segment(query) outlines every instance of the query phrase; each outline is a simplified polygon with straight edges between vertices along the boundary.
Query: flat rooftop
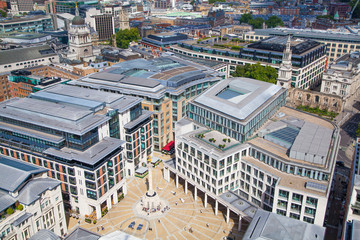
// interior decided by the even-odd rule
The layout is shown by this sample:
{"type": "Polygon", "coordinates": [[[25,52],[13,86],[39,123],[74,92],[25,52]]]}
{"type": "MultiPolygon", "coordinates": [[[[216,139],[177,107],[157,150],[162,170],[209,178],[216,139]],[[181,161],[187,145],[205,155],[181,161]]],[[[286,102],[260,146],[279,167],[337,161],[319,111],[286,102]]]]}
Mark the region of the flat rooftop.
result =
{"type": "Polygon", "coordinates": [[[304,222],[299,220],[293,219],[260,209],[256,213],[247,230],[242,240],[258,240],[262,239],[277,240],[291,239],[294,240],[323,240],[325,236],[325,229],[324,227],[304,222]]]}
{"type": "Polygon", "coordinates": [[[335,129],[333,124],[319,117],[286,107],[281,107],[276,115],[267,122],[258,132],[258,136],[248,141],[249,144],[267,151],[271,148],[271,154],[274,154],[280,157],[285,161],[322,169],[327,171],[329,168],[329,161],[331,149],[331,142],[333,133],[335,129]],[[321,161],[318,161],[317,157],[322,157],[321,161]],[[280,130],[285,131],[281,134],[279,134],[280,130]],[[304,154],[299,157],[298,153],[304,154]],[[293,131],[289,130],[296,129],[293,131]]]}
{"type": "Polygon", "coordinates": [[[255,35],[276,36],[287,36],[290,34],[295,37],[301,38],[321,40],[330,41],[349,42],[360,43],[360,39],[358,34],[348,33],[342,33],[330,31],[323,30],[309,29],[302,29],[282,28],[272,28],[268,29],[258,29],[254,30],[255,35]]]}
{"type": "MultiPolygon", "coordinates": [[[[288,39],[288,37],[276,36],[275,37],[271,37],[266,39],[261,40],[257,42],[247,45],[247,48],[252,48],[261,50],[265,50],[277,52],[282,53],[286,47],[286,43],[288,39]]],[[[321,43],[311,40],[296,39],[292,39],[291,42],[291,46],[292,54],[300,55],[305,53],[312,49],[313,49],[321,45],[321,43]]]]}
{"type": "Polygon", "coordinates": [[[81,151],[65,147],[59,150],[53,148],[49,148],[44,151],[45,154],[47,154],[65,159],[70,161],[74,161],[82,163],[89,165],[94,165],[100,161],[102,161],[108,155],[125,144],[125,141],[118,139],[106,137],[100,141],[84,151],[81,151]]]}
{"type": "Polygon", "coordinates": [[[271,99],[286,90],[276,85],[269,83],[248,78],[232,78],[221,81],[213,86],[194,100],[193,102],[220,113],[221,114],[225,114],[239,121],[245,121],[253,112],[262,107],[271,99]]]}

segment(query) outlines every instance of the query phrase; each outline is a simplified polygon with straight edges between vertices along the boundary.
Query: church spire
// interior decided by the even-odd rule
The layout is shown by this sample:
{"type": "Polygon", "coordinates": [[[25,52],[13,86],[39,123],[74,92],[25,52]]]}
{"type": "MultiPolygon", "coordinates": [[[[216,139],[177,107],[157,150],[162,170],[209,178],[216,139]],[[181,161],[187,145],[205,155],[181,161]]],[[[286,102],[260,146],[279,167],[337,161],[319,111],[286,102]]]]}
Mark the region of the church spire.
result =
{"type": "Polygon", "coordinates": [[[75,16],[79,16],[79,12],[77,4],[77,0],[75,3],[76,10],[75,8],[75,16]]]}

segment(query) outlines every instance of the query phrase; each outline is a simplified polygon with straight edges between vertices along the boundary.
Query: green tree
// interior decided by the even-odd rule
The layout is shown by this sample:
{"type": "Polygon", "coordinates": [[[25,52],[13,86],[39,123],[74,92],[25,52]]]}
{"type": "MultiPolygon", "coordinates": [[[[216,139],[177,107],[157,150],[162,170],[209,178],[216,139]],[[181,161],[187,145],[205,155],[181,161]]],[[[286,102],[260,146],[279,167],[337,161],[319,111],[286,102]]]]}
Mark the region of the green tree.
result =
{"type": "Polygon", "coordinates": [[[333,16],[329,15],[320,15],[315,17],[318,19],[324,19],[335,20],[333,16]]]}
{"type": "Polygon", "coordinates": [[[5,11],[1,10],[0,9],[0,13],[1,17],[7,18],[5,17],[7,17],[7,13],[5,9],[5,11]]]}
{"type": "Polygon", "coordinates": [[[283,21],[277,16],[272,16],[268,18],[269,19],[265,21],[267,26],[269,27],[267,28],[273,28],[279,26],[284,26],[283,21]]]}
{"type": "Polygon", "coordinates": [[[358,137],[360,137],[360,124],[359,122],[358,127],[356,131],[357,138],[358,137]]]}
{"type": "Polygon", "coordinates": [[[126,49],[129,47],[129,43],[136,40],[140,39],[140,36],[137,28],[130,28],[132,29],[119,30],[116,34],[116,41],[117,47],[121,48],[126,49]]]}
{"type": "Polygon", "coordinates": [[[262,29],[264,21],[265,20],[259,17],[258,17],[254,19],[251,19],[249,22],[249,24],[253,26],[254,29],[262,29]]]}
{"type": "Polygon", "coordinates": [[[276,84],[277,80],[276,80],[278,75],[276,69],[270,66],[261,66],[260,63],[256,63],[256,64],[249,65],[251,64],[239,65],[237,66],[234,73],[231,75],[234,77],[246,77],[255,79],[267,82],[276,84]]]}
{"type": "Polygon", "coordinates": [[[241,23],[246,23],[248,24],[250,20],[254,19],[253,18],[251,14],[249,13],[244,13],[246,14],[242,14],[240,20],[239,20],[241,25],[241,23]]]}
{"type": "Polygon", "coordinates": [[[212,4],[218,2],[225,2],[225,0],[209,0],[209,4],[212,4]]]}

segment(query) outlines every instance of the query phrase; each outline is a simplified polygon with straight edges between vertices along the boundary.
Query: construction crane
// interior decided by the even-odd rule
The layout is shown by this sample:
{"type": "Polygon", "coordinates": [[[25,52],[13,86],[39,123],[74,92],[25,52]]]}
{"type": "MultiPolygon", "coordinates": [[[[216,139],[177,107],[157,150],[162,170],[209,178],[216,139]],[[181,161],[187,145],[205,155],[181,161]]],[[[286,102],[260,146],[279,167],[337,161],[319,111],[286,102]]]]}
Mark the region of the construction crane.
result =
{"type": "Polygon", "coordinates": [[[352,10],[348,19],[349,20],[353,19],[352,18],[352,15],[356,8],[360,0],[357,0],[357,1],[352,10]]]}

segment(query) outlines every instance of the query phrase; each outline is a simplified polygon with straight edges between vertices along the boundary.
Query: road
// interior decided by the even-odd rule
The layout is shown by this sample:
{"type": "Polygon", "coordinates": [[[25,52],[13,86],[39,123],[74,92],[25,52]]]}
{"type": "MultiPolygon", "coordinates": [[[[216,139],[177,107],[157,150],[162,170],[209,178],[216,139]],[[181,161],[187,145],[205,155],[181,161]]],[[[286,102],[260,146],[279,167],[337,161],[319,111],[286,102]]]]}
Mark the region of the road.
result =
{"type": "Polygon", "coordinates": [[[337,162],[343,162],[344,166],[337,164],[330,194],[327,209],[327,214],[325,222],[326,232],[325,239],[330,240],[336,240],[341,238],[342,225],[344,216],[344,202],[346,198],[346,193],[347,187],[349,183],[350,169],[353,161],[354,145],[353,146],[356,136],[356,130],[360,121],[360,114],[358,113],[349,118],[341,127],[340,136],[341,136],[340,147],[337,158],[337,162]]]}

